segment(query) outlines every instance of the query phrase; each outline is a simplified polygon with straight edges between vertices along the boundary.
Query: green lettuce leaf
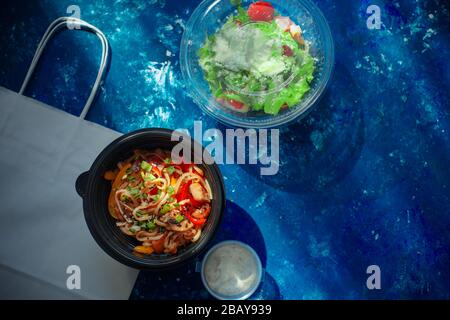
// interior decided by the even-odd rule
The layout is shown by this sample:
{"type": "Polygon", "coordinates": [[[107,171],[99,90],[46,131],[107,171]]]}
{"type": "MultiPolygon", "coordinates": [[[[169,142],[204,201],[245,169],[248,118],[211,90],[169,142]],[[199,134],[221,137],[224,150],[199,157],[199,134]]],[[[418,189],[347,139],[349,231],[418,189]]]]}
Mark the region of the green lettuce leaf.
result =
{"type": "Polygon", "coordinates": [[[215,58],[214,48],[217,48],[216,40],[222,36],[226,37],[229,31],[240,26],[235,22],[246,23],[250,20],[246,10],[238,6],[236,16],[230,16],[224,26],[214,35],[209,36],[198,52],[199,64],[204,72],[204,76],[214,96],[220,98],[230,99],[244,103],[254,111],[263,111],[268,114],[277,115],[284,106],[292,107],[297,105],[310,88],[310,84],[314,77],[315,64],[314,60],[309,53],[301,49],[289,33],[279,29],[276,22],[253,24],[269,39],[276,39],[279,45],[274,46],[271,60],[267,60],[266,65],[258,64],[254,69],[238,70],[229,70],[219,63],[220,59],[215,58]],[[264,96],[265,95],[239,94],[229,88],[241,88],[246,91],[255,93],[276,88],[292,73],[294,78],[289,85],[278,92],[264,96]],[[288,45],[294,53],[293,58],[283,55],[282,45],[288,45]],[[279,71],[269,72],[272,68],[279,67],[284,64],[286,70],[278,75],[279,71]],[[261,71],[264,67],[269,68],[266,72],[261,71]],[[222,35],[221,30],[228,30],[222,35]]]}

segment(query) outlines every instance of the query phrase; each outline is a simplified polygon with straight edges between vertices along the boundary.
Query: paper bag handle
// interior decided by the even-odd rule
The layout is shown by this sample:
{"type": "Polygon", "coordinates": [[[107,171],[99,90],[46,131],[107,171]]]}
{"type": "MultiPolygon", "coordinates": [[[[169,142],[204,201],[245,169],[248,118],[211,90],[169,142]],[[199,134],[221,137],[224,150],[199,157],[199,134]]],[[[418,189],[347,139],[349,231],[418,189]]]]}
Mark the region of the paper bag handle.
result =
{"type": "Polygon", "coordinates": [[[102,57],[98,73],[90,94],[86,103],[79,117],[83,119],[85,118],[98,92],[104,75],[107,69],[107,64],[109,57],[109,44],[103,32],[96,27],[80,19],[72,17],[60,17],[51,23],[47,29],[38,46],[20,90],[18,94],[23,95],[39,60],[48,42],[54,35],[58,31],[64,28],[76,30],[82,30],[94,33],[98,36],[102,44],[102,57]]]}

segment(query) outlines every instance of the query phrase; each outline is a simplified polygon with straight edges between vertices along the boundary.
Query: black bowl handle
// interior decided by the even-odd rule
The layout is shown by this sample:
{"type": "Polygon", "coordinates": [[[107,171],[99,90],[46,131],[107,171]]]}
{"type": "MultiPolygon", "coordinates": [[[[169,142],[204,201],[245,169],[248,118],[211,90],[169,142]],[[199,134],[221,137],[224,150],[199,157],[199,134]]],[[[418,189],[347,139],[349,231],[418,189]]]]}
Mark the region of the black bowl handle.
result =
{"type": "Polygon", "coordinates": [[[86,189],[89,176],[89,172],[87,171],[85,172],[84,172],[77,178],[75,186],[76,190],[80,197],[84,198],[84,197],[86,193],[86,189]]]}

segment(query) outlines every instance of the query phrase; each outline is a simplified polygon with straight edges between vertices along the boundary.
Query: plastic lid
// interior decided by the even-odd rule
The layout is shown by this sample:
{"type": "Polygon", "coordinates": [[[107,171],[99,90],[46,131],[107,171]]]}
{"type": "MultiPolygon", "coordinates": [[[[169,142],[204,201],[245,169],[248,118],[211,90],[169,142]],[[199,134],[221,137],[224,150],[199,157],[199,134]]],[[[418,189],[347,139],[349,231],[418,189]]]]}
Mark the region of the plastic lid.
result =
{"type": "Polygon", "coordinates": [[[251,296],[256,290],[261,282],[262,272],[262,267],[259,257],[253,249],[244,243],[236,241],[224,241],[211,248],[203,260],[201,271],[201,275],[203,283],[210,294],[218,299],[225,300],[243,300],[251,296]]]}

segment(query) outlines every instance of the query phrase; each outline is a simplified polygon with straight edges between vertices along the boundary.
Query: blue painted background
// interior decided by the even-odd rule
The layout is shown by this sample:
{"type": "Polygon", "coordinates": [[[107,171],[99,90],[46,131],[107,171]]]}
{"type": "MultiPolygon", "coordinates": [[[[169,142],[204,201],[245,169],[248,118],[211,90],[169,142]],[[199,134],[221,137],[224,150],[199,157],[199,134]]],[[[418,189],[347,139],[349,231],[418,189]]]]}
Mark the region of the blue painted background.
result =
{"type": "MultiPolygon", "coordinates": [[[[258,169],[250,166],[222,165],[228,199],[225,220],[216,240],[239,239],[252,245],[260,255],[267,273],[264,282],[253,298],[299,299],[450,298],[450,61],[450,6],[444,1],[326,1],[317,3],[329,22],[335,42],[336,56],[335,74],[325,97],[309,116],[281,131],[281,171],[276,177],[260,178],[258,169]],[[372,264],[380,265],[382,273],[382,290],[369,291],[366,287],[366,267],[372,264]],[[372,3],[382,7],[382,30],[367,30],[365,10],[372,3]]],[[[185,22],[199,1],[152,0],[128,1],[47,0],[43,1],[12,1],[2,4],[0,38],[0,85],[18,91],[39,40],[49,23],[57,17],[65,14],[70,3],[80,5],[82,18],[102,29],[110,41],[112,56],[110,71],[99,98],[87,119],[122,132],[145,127],[192,128],[194,120],[203,120],[204,128],[223,127],[202,113],[185,93],[179,67],[179,45],[185,22]]],[[[27,95],[75,114],[80,112],[96,74],[101,49],[95,35],[77,32],[64,32],[57,36],[44,56],[27,95]]],[[[208,298],[193,264],[182,269],[163,274],[141,273],[130,298],[208,298]]]]}

